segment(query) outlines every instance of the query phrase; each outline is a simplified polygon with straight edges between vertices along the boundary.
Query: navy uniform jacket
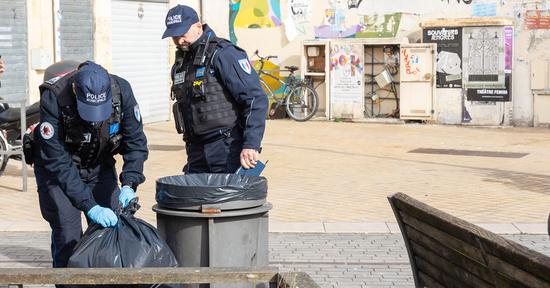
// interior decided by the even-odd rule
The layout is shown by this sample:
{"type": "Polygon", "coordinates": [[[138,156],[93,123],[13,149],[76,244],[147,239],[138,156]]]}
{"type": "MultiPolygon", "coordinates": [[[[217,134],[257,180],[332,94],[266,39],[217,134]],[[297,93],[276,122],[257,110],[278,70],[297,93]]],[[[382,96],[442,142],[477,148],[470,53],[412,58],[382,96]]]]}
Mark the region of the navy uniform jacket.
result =
{"type": "MultiPolygon", "coordinates": [[[[59,127],[62,118],[56,95],[49,90],[45,90],[41,96],[40,103],[40,124],[47,122],[51,124],[53,135],[48,139],[44,139],[40,132],[40,128],[35,130],[34,136],[39,146],[38,153],[35,152],[35,163],[54,175],[57,183],[66,194],[76,208],[86,212],[97,204],[94,199],[90,188],[85,184],[81,178],[79,170],[73,161],[64,140],[64,135],[61,135],[59,127]]],[[[147,141],[145,136],[138,106],[129,83],[125,79],[112,75],[120,84],[122,108],[120,130],[122,137],[120,152],[124,161],[120,180],[123,185],[133,183],[138,185],[144,182],[143,167],[148,155],[147,141]]]]}
{"type": "MultiPolygon", "coordinates": [[[[234,98],[237,104],[241,117],[243,121],[242,125],[244,129],[243,149],[249,149],[260,150],[262,140],[265,129],[265,119],[268,107],[268,101],[267,96],[260,85],[258,74],[252,68],[245,51],[232,45],[225,45],[218,49],[213,56],[211,68],[221,83],[230,93],[234,98]],[[241,66],[238,60],[249,62],[249,70],[241,66]]],[[[206,25],[204,25],[204,33],[196,42],[191,45],[191,49],[196,49],[199,43],[206,40],[207,34],[211,32],[211,38],[215,37],[214,32],[206,25]]]]}

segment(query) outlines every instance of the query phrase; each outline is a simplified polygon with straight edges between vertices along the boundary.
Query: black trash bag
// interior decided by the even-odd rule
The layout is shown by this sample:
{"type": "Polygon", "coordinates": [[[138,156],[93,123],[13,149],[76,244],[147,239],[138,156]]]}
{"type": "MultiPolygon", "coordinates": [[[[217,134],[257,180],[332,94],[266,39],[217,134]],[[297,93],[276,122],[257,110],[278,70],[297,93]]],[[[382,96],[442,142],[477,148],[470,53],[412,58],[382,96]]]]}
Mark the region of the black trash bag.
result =
{"type": "MultiPolygon", "coordinates": [[[[68,268],[124,268],[163,267],[177,267],[178,263],[173,253],[167,244],[159,235],[155,227],[140,219],[134,217],[135,212],[140,208],[136,198],[124,209],[119,208],[117,212],[119,219],[116,227],[105,228],[98,224],[91,223],[81,239],[77,244],[68,263],[68,268]]],[[[114,287],[151,288],[155,287],[172,288],[181,287],[181,285],[152,284],[150,285],[90,285],[64,286],[69,288],[84,287],[114,287]]]]}
{"type": "Polygon", "coordinates": [[[260,176],[247,176],[235,174],[220,174],[200,173],[165,177],[161,178],[156,181],[156,200],[160,208],[175,209],[184,209],[188,207],[197,206],[208,204],[217,204],[235,201],[242,201],[265,200],[267,196],[267,178],[260,176]]]}

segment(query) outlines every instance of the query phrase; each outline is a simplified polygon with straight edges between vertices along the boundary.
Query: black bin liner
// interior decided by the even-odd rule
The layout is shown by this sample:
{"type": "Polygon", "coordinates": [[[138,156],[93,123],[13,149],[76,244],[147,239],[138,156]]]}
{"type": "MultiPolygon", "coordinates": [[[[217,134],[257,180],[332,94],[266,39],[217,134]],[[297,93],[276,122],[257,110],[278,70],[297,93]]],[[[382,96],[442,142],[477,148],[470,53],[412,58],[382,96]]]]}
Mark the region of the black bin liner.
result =
{"type": "MultiPolygon", "coordinates": [[[[132,268],[155,267],[177,267],[178,263],[173,253],[168,245],[159,235],[155,227],[140,219],[133,216],[140,207],[136,200],[132,200],[127,208],[117,211],[119,219],[116,227],[103,228],[100,224],[91,223],[81,239],[77,244],[68,263],[68,268],[132,268]]],[[[63,286],[72,288],[81,287],[114,287],[151,288],[155,287],[172,288],[178,288],[182,285],[150,284],[152,285],[83,285],[63,286]]]]}
{"type": "Polygon", "coordinates": [[[184,209],[188,207],[210,204],[217,204],[235,201],[243,201],[264,200],[267,196],[267,178],[259,176],[247,176],[235,174],[215,174],[203,173],[201,174],[193,174],[172,176],[160,178],[156,182],[156,200],[160,208],[175,209],[184,209]]]}

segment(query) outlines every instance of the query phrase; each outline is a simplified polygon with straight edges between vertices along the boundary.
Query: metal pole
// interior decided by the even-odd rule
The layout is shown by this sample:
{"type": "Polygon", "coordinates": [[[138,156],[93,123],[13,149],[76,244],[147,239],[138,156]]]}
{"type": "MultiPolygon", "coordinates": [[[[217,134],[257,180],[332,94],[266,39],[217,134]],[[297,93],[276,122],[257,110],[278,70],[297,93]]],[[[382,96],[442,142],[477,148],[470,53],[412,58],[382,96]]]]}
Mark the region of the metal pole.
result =
{"type": "Polygon", "coordinates": [[[26,164],[25,157],[22,146],[23,138],[26,132],[26,99],[21,100],[20,115],[21,119],[20,117],[21,141],[21,145],[20,149],[22,170],[22,191],[25,192],[27,191],[27,169],[26,164]]]}

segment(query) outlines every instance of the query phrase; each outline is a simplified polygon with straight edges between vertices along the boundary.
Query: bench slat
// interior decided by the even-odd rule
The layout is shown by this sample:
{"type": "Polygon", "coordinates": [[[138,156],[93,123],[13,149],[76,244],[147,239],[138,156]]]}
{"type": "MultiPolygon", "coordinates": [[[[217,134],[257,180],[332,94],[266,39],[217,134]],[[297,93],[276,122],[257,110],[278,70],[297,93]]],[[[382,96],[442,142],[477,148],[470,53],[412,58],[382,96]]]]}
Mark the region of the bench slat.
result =
{"type": "Polygon", "coordinates": [[[468,257],[464,257],[464,255],[457,251],[445,246],[444,245],[428,236],[425,235],[411,227],[407,225],[406,229],[408,235],[412,241],[420,243],[424,243],[421,245],[426,246],[435,253],[444,257],[448,260],[464,269],[470,273],[482,279],[491,279],[491,273],[487,267],[480,263],[475,261],[468,257]]]}
{"type": "MultiPolygon", "coordinates": [[[[513,263],[524,271],[550,283],[550,258],[542,254],[527,248],[465,221],[438,210],[401,193],[398,193],[389,197],[392,206],[401,211],[401,214],[411,215],[427,225],[432,226],[453,236],[475,247],[481,243],[485,251],[493,255],[497,258],[504,259],[509,263],[513,263]]],[[[400,214],[395,216],[400,218],[400,214]]]]}
{"type": "Polygon", "coordinates": [[[397,193],[388,197],[404,238],[410,258],[416,286],[424,286],[425,275],[447,287],[455,279],[461,282],[463,286],[467,284],[477,287],[493,287],[497,280],[496,287],[550,287],[550,257],[529,249],[505,238],[465,221],[438,210],[401,193],[397,193]],[[460,277],[462,272],[465,277],[460,277]]]}
{"type": "MultiPolygon", "coordinates": [[[[483,266],[487,267],[487,265],[483,264],[484,261],[481,255],[481,250],[474,247],[448,234],[426,224],[421,222],[415,218],[404,214],[400,210],[399,214],[401,215],[404,224],[406,224],[405,229],[415,229],[426,235],[430,235],[430,237],[436,240],[440,243],[446,243],[445,245],[449,248],[456,251],[465,258],[469,258],[483,266]]],[[[486,254],[488,264],[492,269],[505,275],[502,283],[510,282],[516,280],[527,285],[522,287],[550,287],[550,283],[531,274],[522,270],[520,266],[513,265],[503,261],[490,254],[486,254]]],[[[493,276],[489,276],[489,278],[481,278],[487,280],[491,280],[493,276]]],[[[412,235],[407,236],[412,239],[412,235]]],[[[420,241],[420,239],[415,239],[420,241]]]]}
{"type": "MultiPolygon", "coordinates": [[[[443,286],[450,288],[467,288],[472,286],[468,286],[464,283],[462,283],[447,274],[442,270],[438,267],[434,266],[418,256],[415,256],[415,260],[417,264],[418,269],[428,275],[433,279],[439,283],[443,283],[443,286]]],[[[422,287],[424,286],[419,286],[422,287]]]]}
{"type": "Polygon", "coordinates": [[[426,248],[418,244],[413,241],[411,244],[412,250],[414,251],[415,255],[431,265],[437,267],[443,271],[454,279],[455,283],[461,283],[458,285],[467,285],[471,287],[489,288],[495,286],[486,282],[465,270],[463,268],[452,263],[446,259],[430,251],[426,248]]]}
{"type": "Polygon", "coordinates": [[[262,269],[246,268],[4,268],[0,269],[0,284],[139,284],[162,283],[184,283],[188,284],[197,283],[208,283],[271,282],[274,278],[279,276],[276,268],[267,267],[262,269]]]}
{"type": "Polygon", "coordinates": [[[418,276],[421,283],[423,283],[422,286],[418,286],[418,285],[415,287],[423,287],[425,286],[431,288],[447,288],[436,281],[432,278],[421,271],[418,271],[418,276]]]}
{"type": "Polygon", "coordinates": [[[403,222],[408,226],[413,228],[418,231],[419,231],[425,235],[430,235],[430,237],[436,240],[441,243],[446,243],[446,246],[458,252],[479,263],[483,263],[485,262],[478,247],[470,245],[470,244],[454,237],[442,231],[422,222],[414,217],[403,213],[404,212],[399,212],[403,222]]]}

